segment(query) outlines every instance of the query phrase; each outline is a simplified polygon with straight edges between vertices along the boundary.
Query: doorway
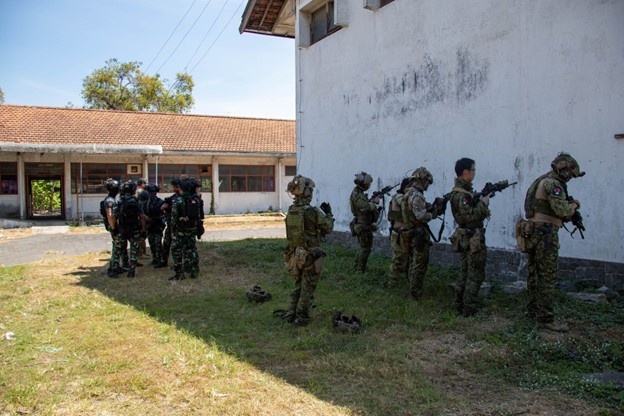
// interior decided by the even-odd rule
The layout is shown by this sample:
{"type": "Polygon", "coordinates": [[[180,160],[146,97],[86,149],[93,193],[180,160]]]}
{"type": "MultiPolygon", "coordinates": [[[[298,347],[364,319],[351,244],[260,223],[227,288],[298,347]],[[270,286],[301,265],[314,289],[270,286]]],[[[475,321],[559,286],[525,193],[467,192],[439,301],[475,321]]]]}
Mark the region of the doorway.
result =
{"type": "Polygon", "coordinates": [[[26,164],[26,168],[27,202],[26,206],[28,219],[45,220],[65,220],[63,181],[63,164],[26,164]]]}

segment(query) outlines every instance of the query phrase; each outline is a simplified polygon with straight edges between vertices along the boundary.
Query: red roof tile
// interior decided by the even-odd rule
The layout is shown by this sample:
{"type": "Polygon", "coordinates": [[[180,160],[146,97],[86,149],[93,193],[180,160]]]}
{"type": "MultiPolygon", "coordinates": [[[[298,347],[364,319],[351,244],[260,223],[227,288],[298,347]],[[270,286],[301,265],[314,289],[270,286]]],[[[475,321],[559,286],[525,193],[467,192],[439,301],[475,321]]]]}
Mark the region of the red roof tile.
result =
{"type": "Polygon", "coordinates": [[[295,154],[296,141],[295,120],[286,120],[160,113],[42,107],[7,105],[0,105],[0,142],[53,144],[152,145],[161,145],[164,151],[237,152],[250,153],[288,153],[295,154]]]}

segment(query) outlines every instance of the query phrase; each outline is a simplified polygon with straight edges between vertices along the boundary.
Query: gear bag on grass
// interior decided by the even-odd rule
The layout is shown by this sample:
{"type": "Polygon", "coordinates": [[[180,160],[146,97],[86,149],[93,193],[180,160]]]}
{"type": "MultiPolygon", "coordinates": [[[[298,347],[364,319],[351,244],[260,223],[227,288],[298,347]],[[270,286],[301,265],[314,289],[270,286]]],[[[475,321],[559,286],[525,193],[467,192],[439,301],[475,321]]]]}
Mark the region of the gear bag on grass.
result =
{"type": "Polygon", "coordinates": [[[179,207],[179,229],[188,231],[197,229],[200,221],[201,200],[198,195],[194,195],[190,196],[182,196],[182,202],[179,207]]]}
{"type": "Polygon", "coordinates": [[[132,196],[130,197],[123,197],[120,199],[117,211],[117,221],[120,231],[131,231],[140,229],[141,225],[139,217],[140,212],[140,208],[138,200],[132,196]]]}

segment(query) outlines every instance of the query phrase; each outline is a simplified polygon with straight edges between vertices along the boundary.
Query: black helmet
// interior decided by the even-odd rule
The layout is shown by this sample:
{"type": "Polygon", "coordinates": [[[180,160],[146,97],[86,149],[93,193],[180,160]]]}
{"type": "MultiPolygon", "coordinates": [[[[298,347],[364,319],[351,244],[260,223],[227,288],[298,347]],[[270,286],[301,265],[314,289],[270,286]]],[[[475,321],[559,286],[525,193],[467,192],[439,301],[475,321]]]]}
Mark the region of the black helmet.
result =
{"type": "Polygon", "coordinates": [[[139,178],[136,183],[138,187],[139,186],[145,184],[146,184],[147,186],[148,182],[146,178],[139,178]]]}
{"type": "Polygon", "coordinates": [[[192,178],[187,178],[189,179],[182,179],[181,181],[180,188],[185,192],[191,192],[195,190],[197,186],[197,182],[192,178]]]}
{"type": "Polygon", "coordinates": [[[147,191],[150,193],[156,193],[160,192],[160,188],[158,185],[154,184],[150,184],[149,186],[148,184],[147,191]]]}
{"type": "Polygon", "coordinates": [[[109,192],[118,192],[119,190],[119,186],[120,186],[118,181],[111,178],[110,178],[106,180],[105,187],[109,192]]]}
{"type": "Polygon", "coordinates": [[[122,194],[134,194],[136,190],[137,186],[135,182],[131,180],[126,181],[122,184],[121,189],[122,194]]]}
{"type": "Polygon", "coordinates": [[[149,198],[149,192],[145,190],[143,190],[139,192],[138,199],[141,201],[147,201],[149,198]]]}

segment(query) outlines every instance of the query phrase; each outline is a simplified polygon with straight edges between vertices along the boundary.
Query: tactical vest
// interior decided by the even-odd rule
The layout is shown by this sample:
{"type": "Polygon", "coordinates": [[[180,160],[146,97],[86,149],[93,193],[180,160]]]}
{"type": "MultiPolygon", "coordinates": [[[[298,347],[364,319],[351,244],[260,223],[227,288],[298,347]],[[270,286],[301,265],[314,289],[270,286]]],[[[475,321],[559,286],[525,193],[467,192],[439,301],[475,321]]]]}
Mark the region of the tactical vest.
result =
{"type": "Polygon", "coordinates": [[[403,217],[401,208],[402,202],[405,197],[405,193],[397,193],[393,198],[390,203],[390,207],[388,213],[388,220],[392,223],[403,223],[403,217]]]}
{"type": "MultiPolygon", "coordinates": [[[[538,199],[537,196],[538,187],[543,180],[551,177],[551,173],[547,173],[536,179],[531,185],[527,191],[524,208],[525,208],[526,218],[532,218],[535,214],[537,212],[557,218],[556,214],[546,199],[538,199]]],[[[567,184],[561,183],[562,187],[567,196],[567,184]]]]}
{"type": "MultiPolygon", "coordinates": [[[[455,202],[455,196],[457,193],[465,195],[470,199],[474,198],[474,194],[466,189],[456,186],[451,190],[451,210],[454,217],[457,218],[457,208],[455,202]]],[[[483,228],[484,223],[482,220],[464,224],[458,223],[459,228],[483,228]]]]}
{"type": "Polygon", "coordinates": [[[310,204],[298,205],[293,204],[289,208],[287,215],[285,219],[287,239],[289,248],[304,247],[305,245],[305,211],[310,208],[310,204]]]}

